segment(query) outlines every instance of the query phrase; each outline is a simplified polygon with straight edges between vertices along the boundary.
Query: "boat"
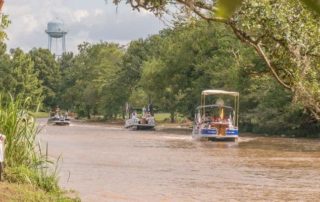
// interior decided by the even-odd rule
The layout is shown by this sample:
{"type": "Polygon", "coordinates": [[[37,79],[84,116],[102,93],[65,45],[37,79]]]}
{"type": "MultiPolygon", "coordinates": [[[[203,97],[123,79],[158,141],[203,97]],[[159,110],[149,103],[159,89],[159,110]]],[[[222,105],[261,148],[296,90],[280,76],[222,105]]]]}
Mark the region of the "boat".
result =
{"type": "Polygon", "coordinates": [[[192,137],[196,139],[223,139],[238,140],[239,134],[238,121],[239,123],[239,93],[235,92],[220,90],[204,90],[201,94],[201,104],[196,109],[195,117],[193,126],[192,137]]]}
{"type": "Polygon", "coordinates": [[[147,108],[143,107],[144,108],[135,108],[129,107],[128,103],[126,109],[126,117],[125,124],[125,128],[129,128],[133,129],[142,130],[154,129],[156,124],[155,121],[152,110],[152,106],[151,108],[149,104],[147,108]]]}
{"type": "Polygon", "coordinates": [[[58,125],[63,126],[70,125],[71,121],[67,114],[68,113],[63,114],[63,115],[59,113],[50,113],[50,116],[48,120],[48,124],[54,125],[58,125]]]}

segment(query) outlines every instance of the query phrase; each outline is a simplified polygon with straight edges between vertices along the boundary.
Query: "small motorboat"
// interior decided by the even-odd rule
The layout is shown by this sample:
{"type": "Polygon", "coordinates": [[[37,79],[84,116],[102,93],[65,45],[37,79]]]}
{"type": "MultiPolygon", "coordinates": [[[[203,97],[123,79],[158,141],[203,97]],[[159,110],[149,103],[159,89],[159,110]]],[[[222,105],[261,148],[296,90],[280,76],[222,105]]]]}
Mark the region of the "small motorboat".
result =
{"type": "Polygon", "coordinates": [[[135,129],[140,130],[154,129],[155,125],[156,125],[155,120],[153,116],[152,108],[149,107],[145,108],[146,107],[140,108],[136,108],[126,107],[126,112],[127,110],[125,124],[125,128],[131,128],[135,129]]]}
{"type": "Polygon", "coordinates": [[[54,114],[50,114],[50,116],[48,120],[48,124],[57,125],[63,126],[68,125],[70,125],[71,121],[67,114],[61,115],[60,113],[56,113],[54,114]]]}

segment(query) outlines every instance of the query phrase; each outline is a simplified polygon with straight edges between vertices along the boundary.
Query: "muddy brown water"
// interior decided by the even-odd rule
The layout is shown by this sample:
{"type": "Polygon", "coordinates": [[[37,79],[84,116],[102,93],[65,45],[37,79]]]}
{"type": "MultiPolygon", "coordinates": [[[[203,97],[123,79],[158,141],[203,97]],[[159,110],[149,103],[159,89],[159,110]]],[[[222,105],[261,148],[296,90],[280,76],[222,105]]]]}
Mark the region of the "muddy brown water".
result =
{"type": "MultiPolygon", "coordinates": [[[[40,138],[45,145],[46,141],[49,146],[49,153],[52,158],[62,157],[60,164],[60,183],[63,188],[76,190],[83,201],[193,201],[320,201],[320,140],[308,139],[296,139],[261,137],[241,137],[238,143],[228,142],[209,142],[192,140],[189,131],[164,130],[156,131],[130,131],[117,126],[78,123],[74,123],[70,126],[44,126],[41,132],[40,138]]],[[[42,119],[42,124],[46,122],[42,119]]]]}

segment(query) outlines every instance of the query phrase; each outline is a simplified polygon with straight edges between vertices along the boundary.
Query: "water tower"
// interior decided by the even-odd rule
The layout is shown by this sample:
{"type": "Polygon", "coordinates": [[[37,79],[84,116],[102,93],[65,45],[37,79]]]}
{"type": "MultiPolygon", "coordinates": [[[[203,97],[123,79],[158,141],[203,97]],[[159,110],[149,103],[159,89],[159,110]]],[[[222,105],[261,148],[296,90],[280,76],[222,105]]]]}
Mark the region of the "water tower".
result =
{"type": "Polygon", "coordinates": [[[65,37],[67,33],[68,32],[64,29],[64,25],[63,22],[56,21],[52,21],[47,24],[47,28],[46,32],[48,35],[48,48],[52,53],[52,40],[55,39],[56,41],[56,48],[58,51],[58,41],[61,40],[61,45],[62,43],[61,50],[62,48],[62,53],[66,52],[66,41],[65,37]]]}

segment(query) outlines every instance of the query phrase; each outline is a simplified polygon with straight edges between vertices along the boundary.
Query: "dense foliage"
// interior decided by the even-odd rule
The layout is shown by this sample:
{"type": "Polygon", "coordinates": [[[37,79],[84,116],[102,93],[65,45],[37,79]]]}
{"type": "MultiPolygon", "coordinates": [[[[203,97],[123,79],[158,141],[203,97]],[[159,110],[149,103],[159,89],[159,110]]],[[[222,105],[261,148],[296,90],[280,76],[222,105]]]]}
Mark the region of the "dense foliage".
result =
{"type": "Polygon", "coordinates": [[[65,108],[75,110],[81,116],[87,116],[89,119],[91,115],[103,115],[107,118],[113,118],[120,112],[125,103],[125,100],[127,96],[127,90],[121,81],[123,71],[121,71],[122,57],[124,52],[120,46],[116,44],[101,43],[94,45],[84,43],[79,46],[79,54],[74,57],[72,55],[68,54],[63,55],[59,61],[61,66],[61,71],[63,76],[62,81],[60,103],[65,108]]]}
{"type": "Polygon", "coordinates": [[[6,54],[6,47],[3,43],[0,46],[0,83],[0,92],[10,92],[13,97],[18,98],[24,99],[28,97],[32,99],[35,104],[34,107],[36,107],[38,103],[42,102],[43,98],[42,94],[43,90],[42,82],[39,78],[38,72],[35,71],[34,64],[30,56],[19,49],[11,50],[10,54],[6,54]]]}
{"type": "MultiPolygon", "coordinates": [[[[302,131],[314,133],[319,132],[320,64],[320,34],[319,15],[309,10],[297,0],[283,1],[268,1],[245,0],[235,4],[236,9],[229,18],[220,14],[216,15],[215,1],[191,1],[170,1],[180,6],[175,25],[172,29],[162,30],[159,34],[131,42],[127,48],[117,44],[102,42],[95,44],[84,43],[79,45],[79,54],[67,53],[57,60],[48,50],[34,49],[27,54],[18,49],[7,52],[4,44],[0,44],[0,92],[10,92],[12,96],[21,98],[30,97],[37,103],[43,103],[42,109],[48,110],[59,105],[62,109],[74,111],[80,116],[90,118],[96,115],[105,119],[115,118],[123,113],[123,108],[128,101],[138,108],[151,102],[160,110],[171,113],[171,121],[175,121],[178,114],[192,119],[194,110],[198,103],[201,90],[210,88],[241,91],[241,128],[248,131],[274,133],[282,133],[286,131],[302,131]]],[[[148,5],[131,5],[137,8],[142,6],[158,14],[169,8],[166,1],[146,1],[148,5]]]]}
{"type": "Polygon", "coordinates": [[[39,48],[41,49],[34,49],[29,52],[30,57],[34,64],[34,70],[36,73],[38,78],[41,82],[43,87],[43,92],[42,94],[44,98],[43,102],[45,106],[51,106],[56,104],[57,102],[56,97],[57,99],[57,94],[59,91],[61,80],[60,68],[54,57],[50,52],[49,50],[39,48]]]}
{"type": "Polygon", "coordinates": [[[155,0],[142,1],[130,0],[129,3],[136,9],[143,8],[152,11],[157,15],[161,15],[166,12],[175,14],[178,23],[185,21],[190,22],[190,19],[204,19],[208,21],[219,22],[224,24],[232,28],[232,32],[242,41],[253,48],[264,61],[272,75],[282,86],[290,90],[293,94],[293,101],[302,105],[312,114],[315,119],[320,120],[320,115],[319,94],[320,90],[319,81],[319,68],[320,60],[319,51],[320,45],[319,22],[320,16],[319,12],[320,4],[318,0],[307,0],[301,1],[297,0],[281,1],[268,0],[264,1],[254,0],[243,0],[231,1],[227,0],[217,1],[209,1],[203,0],[193,1],[187,0],[165,1],[153,1],[155,0]],[[307,6],[313,10],[308,9],[307,6]]]}

